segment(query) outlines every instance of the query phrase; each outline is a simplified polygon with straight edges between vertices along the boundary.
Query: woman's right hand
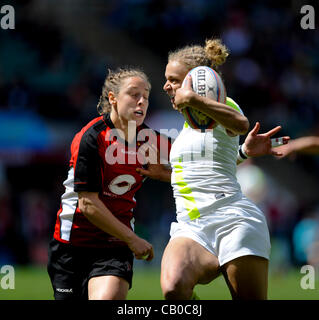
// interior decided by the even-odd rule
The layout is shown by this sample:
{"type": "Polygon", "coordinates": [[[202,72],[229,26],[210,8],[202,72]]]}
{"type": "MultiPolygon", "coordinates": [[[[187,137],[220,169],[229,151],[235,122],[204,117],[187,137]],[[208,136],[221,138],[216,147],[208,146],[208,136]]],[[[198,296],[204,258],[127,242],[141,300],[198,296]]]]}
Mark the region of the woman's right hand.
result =
{"type": "Polygon", "coordinates": [[[135,258],[141,260],[143,259],[147,261],[151,261],[154,257],[154,253],[153,248],[151,244],[145,240],[135,235],[135,237],[128,242],[127,243],[129,247],[132,251],[134,254],[135,258]]]}
{"type": "Polygon", "coordinates": [[[195,98],[197,94],[193,91],[192,86],[192,79],[190,75],[188,75],[184,85],[183,87],[177,89],[174,97],[173,108],[179,111],[179,112],[183,112],[181,110],[187,106],[191,106],[191,101],[195,98]]]}

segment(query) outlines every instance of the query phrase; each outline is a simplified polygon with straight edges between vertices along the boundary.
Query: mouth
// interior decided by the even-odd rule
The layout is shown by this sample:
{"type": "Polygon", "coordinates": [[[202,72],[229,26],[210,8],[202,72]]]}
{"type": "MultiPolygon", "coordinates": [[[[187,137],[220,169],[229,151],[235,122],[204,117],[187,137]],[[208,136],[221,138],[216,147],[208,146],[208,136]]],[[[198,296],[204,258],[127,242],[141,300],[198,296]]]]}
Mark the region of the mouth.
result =
{"type": "Polygon", "coordinates": [[[141,110],[138,110],[134,111],[134,114],[138,117],[143,117],[144,116],[144,112],[141,110]]]}
{"type": "Polygon", "coordinates": [[[175,95],[168,95],[171,103],[174,108],[175,102],[175,95]]]}
{"type": "Polygon", "coordinates": [[[166,92],[172,104],[174,103],[175,95],[174,93],[170,93],[166,92]]]}

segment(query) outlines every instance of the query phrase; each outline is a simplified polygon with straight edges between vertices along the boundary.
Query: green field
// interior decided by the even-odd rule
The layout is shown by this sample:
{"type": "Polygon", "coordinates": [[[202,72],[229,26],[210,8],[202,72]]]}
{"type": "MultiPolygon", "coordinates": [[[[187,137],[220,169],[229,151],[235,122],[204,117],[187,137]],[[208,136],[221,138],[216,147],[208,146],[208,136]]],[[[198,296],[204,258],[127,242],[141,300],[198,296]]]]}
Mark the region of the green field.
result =
{"type": "MultiPolygon", "coordinates": [[[[15,289],[4,289],[0,287],[0,300],[48,300],[52,299],[52,289],[45,268],[35,267],[15,267],[15,289]]],[[[297,268],[284,274],[278,275],[270,275],[269,284],[269,299],[276,300],[319,300],[319,276],[316,278],[315,289],[311,289],[305,290],[300,287],[300,282],[302,275],[297,268]]],[[[161,292],[159,278],[160,280],[160,274],[158,269],[151,269],[144,267],[135,268],[133,283],[133,288],[129,291],[128,300],[158,300],[163,299],[161,292]]],[[[196,291],[200,298],[204,300],[230,300],[230,295],[222,277],[220,277],[208,285],[197,285],[196,291]]],[[[4,276],[0,274],[0,279],[4,276]]]]}

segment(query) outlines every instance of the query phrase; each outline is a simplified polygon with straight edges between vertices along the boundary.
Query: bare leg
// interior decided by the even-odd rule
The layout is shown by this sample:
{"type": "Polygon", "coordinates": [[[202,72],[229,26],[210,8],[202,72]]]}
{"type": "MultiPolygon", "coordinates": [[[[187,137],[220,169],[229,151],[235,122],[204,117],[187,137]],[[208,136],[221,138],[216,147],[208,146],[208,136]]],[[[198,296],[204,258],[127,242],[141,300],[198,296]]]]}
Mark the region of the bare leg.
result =
{"type": "Polygon", "coordinates": [[[88,287],[89,300],[125,300],[128,292],[129,286],[128,282],[122,278],[115,276],[97,276],[99,277],[94,277],[89,280],[88,287]]]}
{"type": "Polygon", "coordinates": [[[233,299],[258,300],[267,300],[268,280],[268,260],[264,258],[251,255],[240,257],[229,262],[222,266],[223,274],[225,278],[227,284],[229,288],[233,299]]]}
{"type": "Polygon", "coordinates": [[[215,256],[198,243],[191,239],[182,237],[173,239],[169,242],[165,250],[162,258],[161,277],[161,285],[163,294],[166,299],[190,299],[192,295],[194,286],[199,283],[203,284],[208,283],[218,276],[220,274],[220,270],[218,260],[215,256]]]}

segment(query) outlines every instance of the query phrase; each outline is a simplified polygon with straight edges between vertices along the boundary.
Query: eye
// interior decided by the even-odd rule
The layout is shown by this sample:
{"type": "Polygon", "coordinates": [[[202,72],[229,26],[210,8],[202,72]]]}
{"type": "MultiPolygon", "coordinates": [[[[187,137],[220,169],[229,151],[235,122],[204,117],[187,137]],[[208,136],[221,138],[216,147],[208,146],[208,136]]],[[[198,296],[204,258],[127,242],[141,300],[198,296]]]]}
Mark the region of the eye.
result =
{"type": "Polygon", "coordinates": [[[129,93],[132,97],[137,98],[139,97],[139,93],[135,92],[131,92],[129,93]]]}

